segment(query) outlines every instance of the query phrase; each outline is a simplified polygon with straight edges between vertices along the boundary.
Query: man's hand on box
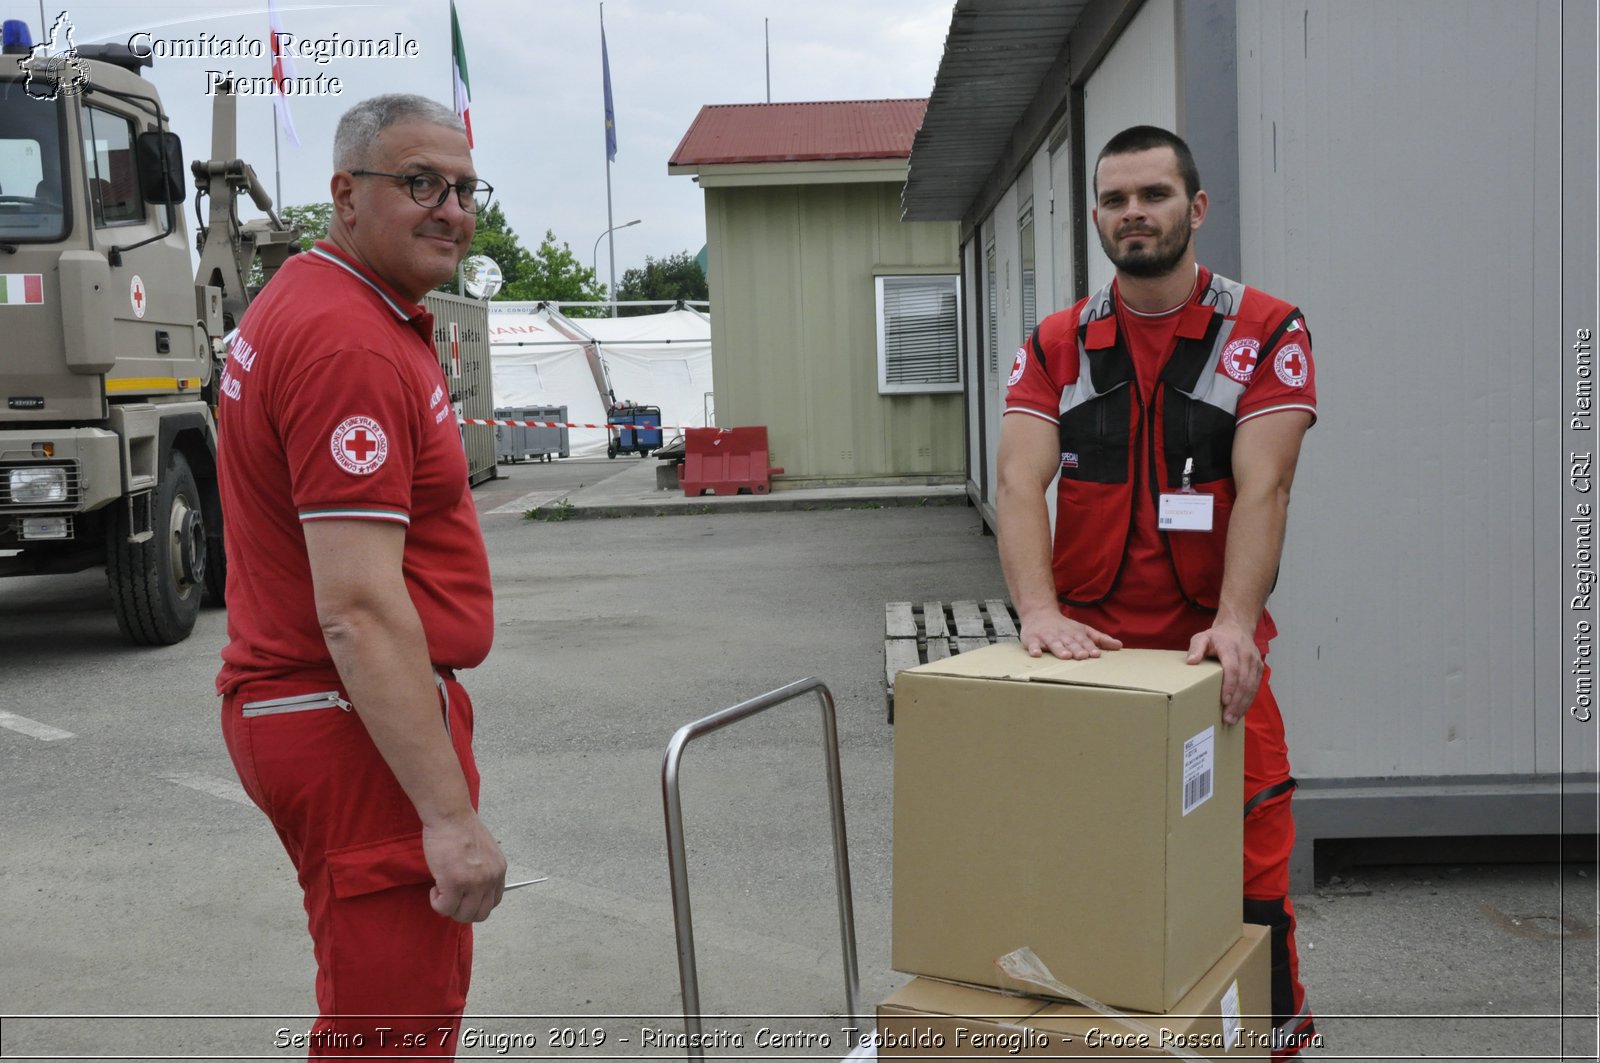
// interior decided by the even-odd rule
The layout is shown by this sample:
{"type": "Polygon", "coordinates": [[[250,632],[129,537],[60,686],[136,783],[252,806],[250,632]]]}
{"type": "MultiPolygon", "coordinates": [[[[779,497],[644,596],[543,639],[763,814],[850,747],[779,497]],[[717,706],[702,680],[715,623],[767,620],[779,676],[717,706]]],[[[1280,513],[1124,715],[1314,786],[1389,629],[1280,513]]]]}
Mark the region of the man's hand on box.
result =
{"type": "Polygon", "coordinates": [[[1263,660],[1254,640],[1253,632],[1247,632],[1236,625],[1218,623],[1192,637],[1187,662],[1194,665],[1209,657],[1218,659],[1223,671],[1221,698],[1224,722],[1230,725],[1238,723],[1254,701],[1263,673],[1263,660]]]}
{"type": "Polygon", "coordinates": [[[1039,657],[1047,651],[1057,658],[1081,660],[1100,656],[1101,650],[1118,650],[1122,645],[1120,641],[1103,632],[1061,615],[1057,609],[1052,607],[1021,616],[1020,642],[1031,657],[1039,657]]]}

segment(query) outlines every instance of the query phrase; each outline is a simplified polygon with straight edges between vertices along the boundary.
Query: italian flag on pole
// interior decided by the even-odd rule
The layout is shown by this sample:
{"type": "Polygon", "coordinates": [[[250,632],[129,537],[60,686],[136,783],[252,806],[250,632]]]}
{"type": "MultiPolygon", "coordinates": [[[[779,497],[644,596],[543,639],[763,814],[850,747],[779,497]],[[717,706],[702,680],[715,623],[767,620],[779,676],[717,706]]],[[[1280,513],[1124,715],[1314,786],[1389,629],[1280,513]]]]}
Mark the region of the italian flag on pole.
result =
{"type": "Polygon", "coordinates": [[[292,119],[287,98],[286,79],[293,81],[296,75],[292,56],[287,53],[282,39],[285,37],[276,0],[269,0],[269,15],[271,54],[271,77],[273,85],[273,101],[279,122],[289,142],[296,148],[301,147],[292,119]]]}
{"type": "Polygon", "coordinates": [[[40,305],[44,303],[42,274],[0,274],[0,305],[30,304],[40,305]]]}
{"type": "Polygon", "coordinates": [[[452,45],[453,49],[453,84],[454,110],[462,119],[465,125],[469,147],[473,147],[473,140],[470,116],[470,92],[467,63],[464,49],[464,45],[454,2],[452,0],[451,7],[452,45]]]}

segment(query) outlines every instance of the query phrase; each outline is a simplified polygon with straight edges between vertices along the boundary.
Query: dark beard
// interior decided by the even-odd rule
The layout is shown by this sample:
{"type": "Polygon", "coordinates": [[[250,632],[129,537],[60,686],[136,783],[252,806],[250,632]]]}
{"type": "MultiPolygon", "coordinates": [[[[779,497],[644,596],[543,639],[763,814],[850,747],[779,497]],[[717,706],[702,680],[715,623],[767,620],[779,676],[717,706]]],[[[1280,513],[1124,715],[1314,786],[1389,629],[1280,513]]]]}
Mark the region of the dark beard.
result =
{"type": "Polygon", "coordinates": [[[1168,275],[1183,258],[1189,246],[1192,230],[1186,225],[1180,225],[1165,237],[1157,238],[1153,246],[1120,254],[1115,251],[1115,244],[1107,240],[1104,233],[1100,234],[1103,250],[1118,270],[1132,277],[1153,278],[1168,275]]]}

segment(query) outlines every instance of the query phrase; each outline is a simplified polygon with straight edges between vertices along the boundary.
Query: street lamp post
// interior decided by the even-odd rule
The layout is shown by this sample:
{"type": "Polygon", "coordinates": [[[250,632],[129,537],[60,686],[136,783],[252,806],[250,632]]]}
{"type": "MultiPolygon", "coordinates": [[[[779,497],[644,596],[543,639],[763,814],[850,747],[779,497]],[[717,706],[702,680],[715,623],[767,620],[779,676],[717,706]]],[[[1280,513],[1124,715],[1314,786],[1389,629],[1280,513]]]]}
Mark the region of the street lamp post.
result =
{"type": "MultiPolygon", "coordinates": [[[[641,223],[642,219],[635,219],[609,228],[597,236],[591,258],[592,272],[597,275],[598,242],[617,230],[633,226],[641,223]]],[[[616,281],[614,257],[614,240],[608,249],[608,258],[610,274],[610,286],[607,291],[612,303],[610,316],[617,316],[615,303],[616,297],[616,281]]]]}

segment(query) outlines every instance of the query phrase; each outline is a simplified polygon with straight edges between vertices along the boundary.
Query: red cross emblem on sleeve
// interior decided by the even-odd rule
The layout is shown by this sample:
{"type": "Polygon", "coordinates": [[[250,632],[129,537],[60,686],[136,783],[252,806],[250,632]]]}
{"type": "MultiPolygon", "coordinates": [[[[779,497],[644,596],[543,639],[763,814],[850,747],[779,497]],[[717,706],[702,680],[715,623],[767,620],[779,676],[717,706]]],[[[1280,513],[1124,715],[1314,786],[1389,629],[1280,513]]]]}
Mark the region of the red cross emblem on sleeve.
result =
{"type": "Polygon", "coordinates": [[[346,437],[344,447],[346,453],[351,454],[356,461],[365,461],[377,447],[377,441],[363,430],[358,429],[346,437]]]}
{"type": "Polygon", "coordinates": [[[1287,386],[1299,388],[1305,385],[1309,372],[1309,361],[1299,344],[1289,344],[1281,348],[1275,358],[1275,370],[1280,380],[1287,386]]]}
{"type": "Polygon", "coordinates": [[[366,475],[375,472],[386,461],[388,446],[386,434],[376,421],[367,417],[351,417],[341,422],[332,433],[330,448],[334,461],[347,472],[357,475],[366,475]]]}
{"type": "Polygon", "coordinates": [[[1225,348],[1221,357],[1221,368],[1232,379],[1240,383],[1248,383],[1251,379],[1258,360],[1259,352],[1259,342],[1252,337],[1231,341],[1225,348]]]}

